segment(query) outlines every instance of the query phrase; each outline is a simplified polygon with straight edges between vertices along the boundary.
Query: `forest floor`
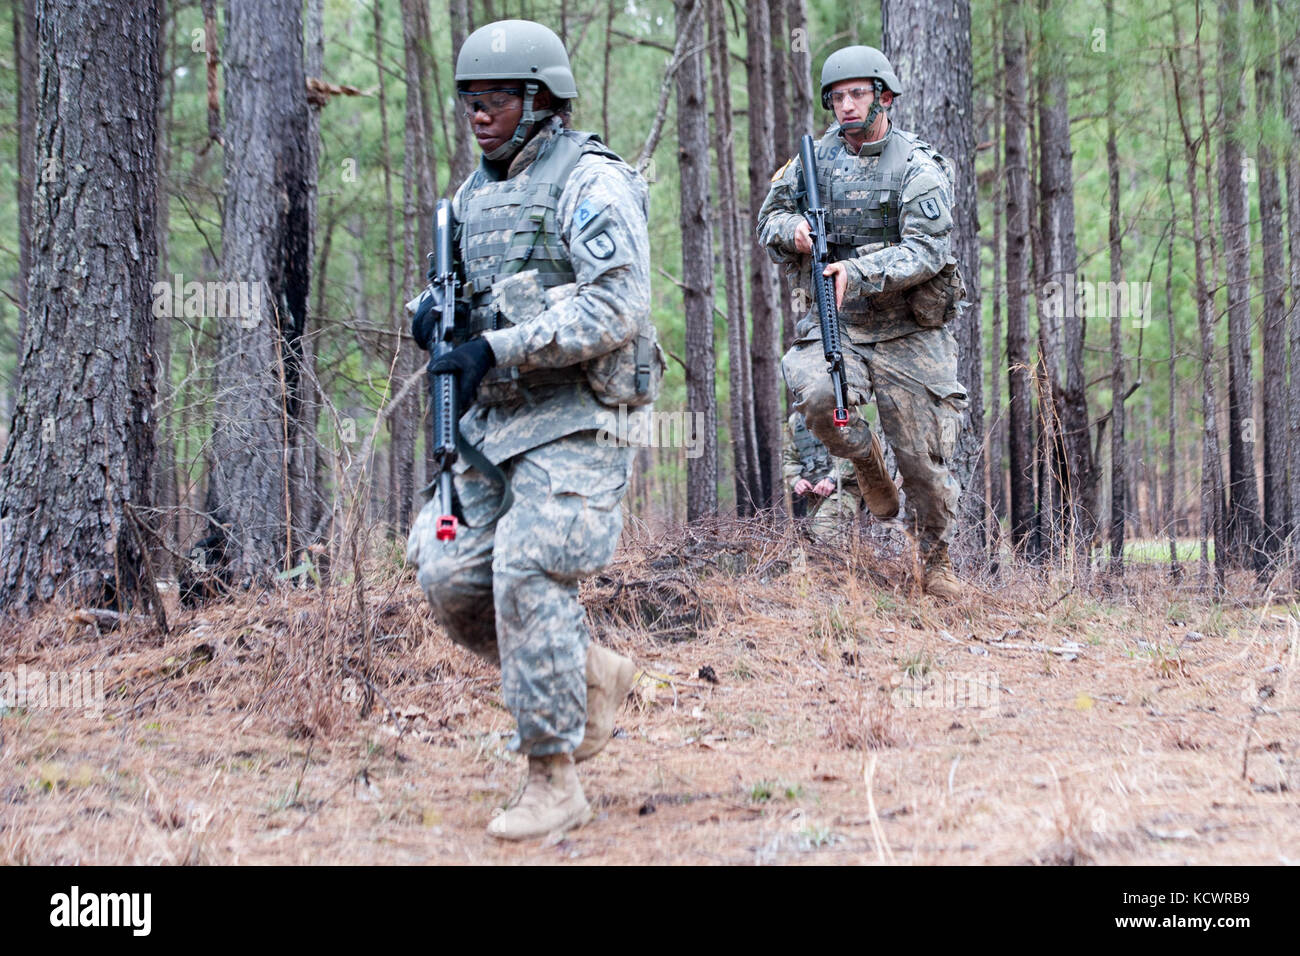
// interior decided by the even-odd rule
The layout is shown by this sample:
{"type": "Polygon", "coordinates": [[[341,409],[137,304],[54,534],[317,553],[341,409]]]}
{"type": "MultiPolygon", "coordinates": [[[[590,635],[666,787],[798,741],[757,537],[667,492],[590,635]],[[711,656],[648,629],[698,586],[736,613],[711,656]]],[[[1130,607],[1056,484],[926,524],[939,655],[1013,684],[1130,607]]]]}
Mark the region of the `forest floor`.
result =
{"type": "Polygon", "coordinates": [[[1088,586],[1024,570],[972,571],[970,597],[950,607],[916,593],[905,549],[878,534],[836,548],[800,546],[794,534],[732,528],[629,532],[613,566],[582,589],[598,640],[634,657],[643,670],[608,749],[581,769],[595,820],[560,839],[502,845],[483,828],[517,790],[525,763],[505,748],[512,729],[493,669],[447,641],[430,619],[411,571],[377,560],[358,589],[342,575],[325,591],[288,588],[172,614],[167,636],[149,621],[117,622],[70,608],[2,626],[0,680],[25,675],[28,699],[0,710],[0,864],[513,863],[1300,864],[1300,611],[1232,577],[1224,601],[1198,598],[1194,572],[1176,586],[1161,565],[1132,567],[1121,585],[1097,575],[1088,586]],[[103,703],[57,708],[31,694],[33,676],[92,671],[103,675],[103,703]]]}

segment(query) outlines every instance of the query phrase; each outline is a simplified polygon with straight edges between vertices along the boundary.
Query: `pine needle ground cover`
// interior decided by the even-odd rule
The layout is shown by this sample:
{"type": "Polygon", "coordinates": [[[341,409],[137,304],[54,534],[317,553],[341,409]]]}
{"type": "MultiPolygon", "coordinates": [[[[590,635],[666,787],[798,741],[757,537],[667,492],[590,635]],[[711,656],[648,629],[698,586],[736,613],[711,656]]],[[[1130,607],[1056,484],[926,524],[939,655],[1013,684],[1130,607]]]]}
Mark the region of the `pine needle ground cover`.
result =
{"type": "Polygon", "coordinates": [[[53,692],[0,710],[0,864],[502,863],[707,864],[1271,864],[1300,862],[1300,723],[1297,719],[1298,609],[1281,602],[1232,598],[1255,590],[1248,580],[1213,604],[1157,566],[1129,570],[1121,588],[1099,575],[1084,585],[1007,564],[952,607],[915,593],[907,547],[862,536],[832,548],[801,545],[793,534],[749,523],[671,530],[630,528],[614,565],[583,587],[596,637],[636,660],[642,672],[607,750],[582,768],[596,820],[559,840],[501,846],[483,828],[519,785],[524,761],[505,748],[512,728],[493,669],[445,640],[407,569],[376,559],[357,583],[341,572],[321,587],[285,589],[171,613],[167,636],[151,620],[56,608],[25,622],[7,621],[0,673],[25,676],[94,673],[103,677],[103,706],[55,707],[53,692]]]}

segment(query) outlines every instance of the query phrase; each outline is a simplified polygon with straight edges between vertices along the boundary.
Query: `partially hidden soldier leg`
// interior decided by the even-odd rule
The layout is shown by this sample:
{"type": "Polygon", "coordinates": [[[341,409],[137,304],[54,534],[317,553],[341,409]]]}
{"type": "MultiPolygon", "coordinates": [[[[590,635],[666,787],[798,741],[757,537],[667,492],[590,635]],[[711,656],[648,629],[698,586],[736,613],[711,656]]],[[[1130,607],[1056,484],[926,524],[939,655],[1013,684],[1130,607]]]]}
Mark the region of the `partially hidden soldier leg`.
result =
{"type": "Polygon", "coordinates": [[[407,560],[416,566],[418,579],[437,619],[452,640],[493,663],[499,661],[492,587],[492,558],[495,524],[483,526],[499,504],[502,488],[474,470],[456,476],[455,483],[465,522],[459,526],[454,540],[443,541],[436,539],[435,528],[441,510],[436,496],[423,506],[412,528],[408,541],[407,560]]]}
{"type": "Polygon", "coordinates": [[[855,407],[868,401],[873,386],[865,358],[845,339],[844,363],[849,406],[849,424],[838,428],[833,421],[835,398],[819,336],[797,342],[782,360],[782,371],[793,398],[795,410],[803,414],[806,424],[833,456],[852,460],[858,475],[858,484],[868,507],[877,518],[888,519],[898,514],[899,501],[896,486],[888,472],[880,442],[855,407]]]}
{"type": "Polygon", "coordinates": [[[951,468],[961,426],[961,412],[968,406],[966,390],[956,379],[956,341],[947,329],[931,329],[876,344],[871,366],[882,426],[893,447],[909,504],[909,518],[926,567],[926,591],[951,600],[960,596],[962,587],[952,572],[947,550],[955,532],[960,486],[951,468]]]}

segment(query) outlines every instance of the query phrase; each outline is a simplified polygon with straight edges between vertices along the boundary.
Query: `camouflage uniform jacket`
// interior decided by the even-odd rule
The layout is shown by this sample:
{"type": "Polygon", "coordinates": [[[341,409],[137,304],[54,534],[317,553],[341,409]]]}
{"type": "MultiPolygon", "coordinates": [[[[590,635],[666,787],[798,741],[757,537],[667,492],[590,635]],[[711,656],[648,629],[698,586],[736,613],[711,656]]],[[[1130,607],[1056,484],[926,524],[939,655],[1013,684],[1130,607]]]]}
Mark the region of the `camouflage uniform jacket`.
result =
{"type": "MultiPolygon", "coordinates": [[[[903,293],[940,272],[949,256],[949,239],[952,227],[952,187],[946,161],[918,138],[892,126],[882,140],[865,144],[855,158],[834,125],[817,144],[819,179],[824,190],[833,190],[835,185],[824,181],[835,168],[851,168],[856,157],[861,178],[869,180],[891,140],[902,139],[906,155],[898,201],[898,243],[863,245],[839,260],[846,263],[847,286],[840,314],[846,335],[852,342],[863,344],[899,337],[921,329],[911,316],[903,293]]],[[[796,226],[806,219],[800,210],[798,196],[802,181],[797,157],[778,170],[759,213],[758,236],[774,261],[783,266],[798,297],[802,289],[811,291],[809,257],[797,252],[794,242],[796,226]]],[[[870,197],[850,195],[832,200],[836,203],[850,201],[865,207],[870,197]]],[[[810,313],[801,320],[800,333],[808,331],[817,318],[810,313]]]]}
{"type": "MultiPolygon", "coordinates": [[[[640,322],[648,317],[650,305],[649,250],[646,183],[639,174],[600,146],[582,153],[557,200],[556,227],[575,276],[577,292],[524,324],[483,333],[500,367],[528,370],[567,368],[613,351],[636,336],[640,322]]],[[[527,400],[489,407],[477,403],[464,412],[460,424],[463,437],[496,464],[575,432],[602,429],[614,437],[638,422],[637,415],[648,415],[648,407],[620,415],[600,402],[584,381],[533,390],[527,400]]],[[[510,163],[506,177],[524,176],[563,126],[553,117],[510,163]]],[[[453,198],[453,212],[459,222],[473,184],[492,177],[470,176],[453,198]]],[[[464,460],[457,462],[457,471],[465,470],[464,460]]]]}

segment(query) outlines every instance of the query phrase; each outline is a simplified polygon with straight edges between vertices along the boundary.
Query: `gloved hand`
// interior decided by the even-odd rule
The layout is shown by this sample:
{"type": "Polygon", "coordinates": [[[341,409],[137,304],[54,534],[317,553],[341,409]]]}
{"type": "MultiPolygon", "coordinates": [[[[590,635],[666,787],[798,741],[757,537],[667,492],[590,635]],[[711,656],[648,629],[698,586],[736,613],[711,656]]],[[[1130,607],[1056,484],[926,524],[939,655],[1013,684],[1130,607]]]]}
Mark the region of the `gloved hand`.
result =
{"type": "Polygon", "coordinates": [[[430,365],[428,370],[436,374],[450,373],[457,375],[457,395],[458,405],[461,410],[467,409],[473,402],[479,385],[485,375],[496,363],[495,355],[485,339],[478,338],[457,347],[430,365]]]}
{"type": "Polygon", "coordinates": [[[437,309],[436,296],[432,290],[426,290],[419,300],[412,322],[412,335],[417,345],[423,350],[428,351],[437,318],[437,309]]]}

